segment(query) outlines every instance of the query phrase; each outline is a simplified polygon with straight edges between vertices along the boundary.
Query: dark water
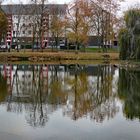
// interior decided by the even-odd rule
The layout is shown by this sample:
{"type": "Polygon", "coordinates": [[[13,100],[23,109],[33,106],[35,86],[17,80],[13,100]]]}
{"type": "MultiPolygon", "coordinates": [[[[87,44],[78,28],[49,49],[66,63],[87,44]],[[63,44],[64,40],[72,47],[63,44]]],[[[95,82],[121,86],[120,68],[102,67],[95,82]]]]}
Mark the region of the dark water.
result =
{"type": "Polygon", "coordinates": [[[132,71],[120,69],[110,65],[37,65],[0,65],[0,140],[94,140],[140,140],[140,71],[132,71]]]}

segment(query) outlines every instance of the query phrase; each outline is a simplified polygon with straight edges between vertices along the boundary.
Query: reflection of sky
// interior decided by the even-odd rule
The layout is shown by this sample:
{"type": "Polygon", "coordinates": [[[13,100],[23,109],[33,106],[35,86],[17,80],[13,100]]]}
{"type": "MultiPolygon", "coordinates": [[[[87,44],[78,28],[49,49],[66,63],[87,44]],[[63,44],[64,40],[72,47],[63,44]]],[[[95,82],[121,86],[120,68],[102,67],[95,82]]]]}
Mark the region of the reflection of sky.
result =
{"type": "Polygon", "coordinates": [[[119,70],[117,69],[116,68],[115,73],[113,76],[113,80],[112,83],[113,87],[112,91],[115,93],[117,93],[118,89],[118,87],[116,86],[118,82],[119,74],[119,70]]]}
{"type": "Polygon", "coordinates": [[[26,124],[24,117],[24,113],[21,114],[9,113],[4,109],[6,108],[1,106],[0,109],[0,117],[1,115],[0,124],[0,139],[5,140],[47,140],[92,140],[94,137],[94,140],[139,140],[139,136],[140,124],[138,121],[128,121],[123,117],[122,113],[117,114],[115,118],[111,120],[103,122],[102,124],[91,121],[89,119],[85,118],[80,119],[77,121],[73,121],[69,118],[65,116],[66,117],[63,116],[62,111],[61,109],[58,110],[51,114],[49,122],[48,122],[44,128],[33,128],[26,124]]]}

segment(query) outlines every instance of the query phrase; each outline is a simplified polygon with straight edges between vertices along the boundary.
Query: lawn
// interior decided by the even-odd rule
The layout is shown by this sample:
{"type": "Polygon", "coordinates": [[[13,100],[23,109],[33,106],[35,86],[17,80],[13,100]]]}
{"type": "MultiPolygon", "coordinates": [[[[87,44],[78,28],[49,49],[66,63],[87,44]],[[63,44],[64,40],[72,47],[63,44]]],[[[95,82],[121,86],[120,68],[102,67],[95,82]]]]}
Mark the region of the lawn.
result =
{"type": "MultiPolygon", "coordinates": [[[[86,52],[102,52],[102,49],[98,48],[86,48],[86,52]]],[[[118,48],[110,48],[106,50],[108,51],[106,52],[118,52],[118,48]]]]}
{"type": "Polygon", "coordinates": [[[57,60],[119,60],[119,53],[114,52],[106,53],[101,53],[95,52],[91,53],[87,52],[76,52],[78,53],[72,52],[66,52],[62,51],[54,52],[30,52],[32,51],[28,52],[21,51],[19,52],[1,52],[0,55],[0,60],[9,60],[7,61],[15,60],[25,60],[36,61],[40,61],[57,60]]]}

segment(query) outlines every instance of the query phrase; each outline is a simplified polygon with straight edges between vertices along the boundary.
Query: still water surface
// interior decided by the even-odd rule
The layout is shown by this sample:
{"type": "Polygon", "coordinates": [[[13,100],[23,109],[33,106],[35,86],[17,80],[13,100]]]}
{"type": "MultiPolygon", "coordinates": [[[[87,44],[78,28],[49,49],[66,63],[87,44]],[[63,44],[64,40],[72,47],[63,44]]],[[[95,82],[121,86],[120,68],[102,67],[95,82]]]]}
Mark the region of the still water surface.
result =
{"type": "Polygon", "coordinates": [[[94,140],[140,140],[140,72],[138,71],[119,69],[111,65],[0,65],[0,140],[94,140]]]}

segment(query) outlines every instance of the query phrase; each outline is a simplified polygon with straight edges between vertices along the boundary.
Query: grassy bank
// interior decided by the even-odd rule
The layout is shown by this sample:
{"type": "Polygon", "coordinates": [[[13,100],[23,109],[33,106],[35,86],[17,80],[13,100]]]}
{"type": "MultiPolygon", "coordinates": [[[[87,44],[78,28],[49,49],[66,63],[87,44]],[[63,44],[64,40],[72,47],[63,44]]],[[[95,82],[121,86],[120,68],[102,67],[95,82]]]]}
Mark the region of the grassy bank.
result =
{"type": "Polygon", "coordinates": [[[94,52],[96,53],[91,53],[85,52],[87,53],[82,52],[84,53],[78,52],[79,53],[71,52],[1,52],[0,55],[0,61],[15,61],[20,60],[33,61],[37,62],[35,61],[40,61],[57,60],[119,60],[119,54],[117,53],[100,53],[94,52]]]}
{"type": "MultiPolygon", "coordinates": [[[[85,51],[88,52],[102,52],[102,49],[96,48],[86,48],[85,51]]],[[[118,48],[108,48],[107,51],[109,53],[115,53],[119,52],[118,48]]]]}
{"type": "Polygon", "coordinates": [[[120,63],[120,67],[124,69],[126,69],[130,71],[140,71],[140,61],[136,61],[130,60],[129,61],[125,60],[126,61],[121,61],[120,63]]]}

